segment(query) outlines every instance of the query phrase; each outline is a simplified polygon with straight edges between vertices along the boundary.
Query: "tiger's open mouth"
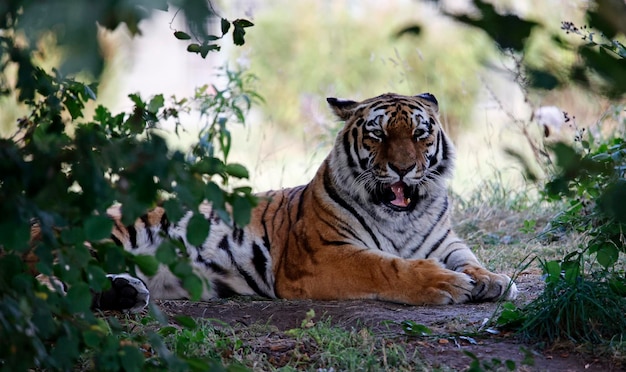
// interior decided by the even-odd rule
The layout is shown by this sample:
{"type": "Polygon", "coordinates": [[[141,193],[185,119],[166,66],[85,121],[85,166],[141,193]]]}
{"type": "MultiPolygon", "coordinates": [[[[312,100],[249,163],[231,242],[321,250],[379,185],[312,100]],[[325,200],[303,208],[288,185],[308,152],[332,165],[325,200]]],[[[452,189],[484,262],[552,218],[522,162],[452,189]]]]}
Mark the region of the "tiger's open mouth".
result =
{"type": "Polygon", "coordinates": [[[402,181],[397,182],[383,188],[383,194],[380,199],[387,206],[399,211],[404,211],[414,208],[418,198],[416,191],[402,181]]]}

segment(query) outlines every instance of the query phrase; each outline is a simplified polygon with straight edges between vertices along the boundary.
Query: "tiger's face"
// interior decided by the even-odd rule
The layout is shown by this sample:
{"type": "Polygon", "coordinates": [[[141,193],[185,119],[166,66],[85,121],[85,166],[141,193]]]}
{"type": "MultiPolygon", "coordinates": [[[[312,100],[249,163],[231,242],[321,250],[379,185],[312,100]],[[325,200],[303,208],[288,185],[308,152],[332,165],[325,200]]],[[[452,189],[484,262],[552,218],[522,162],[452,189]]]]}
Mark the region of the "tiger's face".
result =
{"type": "Polygon", "coordinates": [[[393,94],[386,94],[360,102],[333,99],[329,97],[328,102],[345,125],[338,137],[334,150],[335,160],[343,168],[344,176],[340,176],[343,187],[347,187],[347,191],[360,199],[393,211],[412,211],[419,202],[431,190],[440,190],[444,178],[449,175],[452,165],[453,149],[439,122],[437,100],[429,92],[416,96],[404,96],[393,94]]]}

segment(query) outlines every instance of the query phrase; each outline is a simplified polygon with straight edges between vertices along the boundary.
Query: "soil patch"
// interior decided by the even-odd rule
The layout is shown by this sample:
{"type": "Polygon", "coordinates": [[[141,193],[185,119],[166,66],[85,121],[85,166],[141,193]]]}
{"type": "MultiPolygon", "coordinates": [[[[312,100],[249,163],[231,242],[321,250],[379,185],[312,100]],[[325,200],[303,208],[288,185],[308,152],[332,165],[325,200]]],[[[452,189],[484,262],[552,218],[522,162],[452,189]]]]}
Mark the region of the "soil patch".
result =
{"type": "MultiPolygon", "coordinates": [[[[599,360],[587,360],[582,356],[572,352],[539,350],[536,345],[523,344],[511,334],[499,333],[484,326],[487,321],[499,313],[499,305],[492,303],[470,304],[443,306],[411,306],[370,300],[350,301],[271,300],[254,298],[236,298],[201,302],[179,301],[162,301],[156,302],[164,312],[170,316],[183,315],[199,318],[215,319],[237,328],[260,324],[272,326],[271,338],[266,335],[254,342],[259,351],[268,353],[269,358],[279,358],[281,353],[287,352],[296,345],[285,331],[303,326],[303,322],[311,317],[306,315],[312,310],[316,313],[313,321],[327,319],[335,326],[350,330],[368,328],[381,337],[404,337],[404,345],[411,356],[415,350],[434,368],[451,368],[455,370],[466,370],[473,360],[463,352],[471,352],[483,362],[496,359],[503,363],[508,360],[514,361],[519,371],[552,371],[611,370],[610,366],[603,365],[599,360]],[[401,324],[405,321],[410,321],[427,326],[434,333],[423,337],[406,337],[401,324]],[[532,359],[533,365],[525,364],[532,359]]],[[[543,281],[537,273],[527,272],[520,275],[516,280],[520,293],[517,304],[526,303],[540,294],[543,288],[543,281]]]]}

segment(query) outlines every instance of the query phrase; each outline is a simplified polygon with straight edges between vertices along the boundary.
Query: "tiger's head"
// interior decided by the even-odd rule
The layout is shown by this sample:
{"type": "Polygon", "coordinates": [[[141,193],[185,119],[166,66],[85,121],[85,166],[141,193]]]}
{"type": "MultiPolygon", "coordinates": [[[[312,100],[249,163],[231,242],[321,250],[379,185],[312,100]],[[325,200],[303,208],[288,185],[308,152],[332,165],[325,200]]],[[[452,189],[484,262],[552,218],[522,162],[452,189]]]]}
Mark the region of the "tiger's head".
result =
{"type": "Polygon", "coordinates": [[[434,193],[446,192],[446,179],[452,171],[454,152],[453,145],[444,132],[438,117],[438,102],[432,94],[426,93],[415,96],[405,96],[388,93],[361,102],[332,98],[326,99],[336,115],[346,123],[339,133],[330,157],[331,171],[340,188],[360,202],[372,203],[391,211],[412,211],[420,201],[428,195],[434,193]]]}

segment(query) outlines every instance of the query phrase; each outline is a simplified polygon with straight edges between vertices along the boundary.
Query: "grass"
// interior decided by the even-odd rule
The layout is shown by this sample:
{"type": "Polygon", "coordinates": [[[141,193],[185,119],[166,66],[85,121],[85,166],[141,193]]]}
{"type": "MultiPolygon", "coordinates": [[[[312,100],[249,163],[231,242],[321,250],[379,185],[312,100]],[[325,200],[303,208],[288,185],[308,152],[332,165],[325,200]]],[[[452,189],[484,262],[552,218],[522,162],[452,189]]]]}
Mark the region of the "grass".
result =
{"type": "MultiPolygon", "coordinates": [[[[494,178],[484,181],[467,197],[453,196],[455,209],[452,215],[454,228],[457,234],[462,237],[485,266],[491,270],[511,275],[524,266],[530,258],[540,257],[546,260],[560,259],[570,247],[576,246],[581,237],[575,234],[563,235],[556,237],[549,237],[550,222],[561,209],[561,204],[548,204],[542,201],[537,190],[533,187],[524,186],[514,191],[506,187],[497,173],[494,178]]],[[[535,271],[540,271],[540,264],[534,263],[528,268],[535,271]]]]}
{"type": "MultiPolygon", "coordinates": [[[[545,264],[551,261],[560,262],[569,254],[582,250],[589,238],[582,233],[571,229],[555,231],[550,222],[567,207],[566,202],[545,204],[534,189],[513,192],[503,187],[503,182],[497,178],[484,182],[471,196],[457,201],[454,222],[458,234],[464,237],[478,257],[489,269],[514,275],[526,272],[541,274],[546,271],[545,264]]],[[[595,258],[584,253],[579,256],[582,269],[586,275],[569,280],[557,270],[556,278],[526,304],[518,304],[519,308],[512,308],[514,316],[510,324],[522,341],[546,348],[560,348],[569,353],[574,352],[607,362],[617,367],[626,365],[626,341],[623,336],[626,332],[626,297],[611,289],[610,275],[602,279],[603,270],[595,258]]],[[[625,262],[619,263],[612,268],[623,277],[625,262]]]]}
{"type": "Polygon", "coordinates": [[[624,335],[626,331],[626,318],[623,313],[626,308],[626,298],[615,293],[609,286],[607,282],[597,282],[578,278],[572,281],[561,279],[554,283],[550,283],[540,297],[523,310],[528,314],[524,323],[519,331],[523,337],[532,341],[541,341],[550,344],[560,341],[571,342],[577,344],[599,344],[614,338],[616,334],[624,335]]]}
{"type": "Polygon", "coordinates": [[[217,360],[229,368],[244,367],[254,371],[340,371],[344,370],[379,371],[387,370],[400,371],[428,370],[427,366],[416,351],[408,355],[401,341],[375,334],[366,328],[347,330],[331,325],[329,319],[315,321],[311,319],[300,327],[281,332],[270,324],[260,324],[231,326],[215,320],[199,319],[194,329],[180,329],[172,330],[165,339],[165,343],[176,354],[185,358],[199,358],[217,360]]]}
{"type": "Polygon", "coordinates": [[[479,258],[489,269],[514,275],[524,272],[541,273],[549,271],[545,265],[551,261],[557,268],[554,278],[548,282],[537,298],[510,311],[504,318],[513,316],[508,324],[519,335],[521,340],[544,348],[561,349],[599,359],[618,367],[626,365],[626,341],[623,336],[626,332],[626,297],[615,288],[611,278],[623,277],[625,262],[618,262],[610,271],[605,271],[594,256],[582,252],[589,237],[573,228],[557,231],[551,226],[551,221],[568,206],[563,203],[545,204],[534,190],[512,192],[502,187],[502,182],[496,178],[492,181],[485,182],[468,198],[458,200],[455,221],[457,233],[464,237],[479,258]],[[569,278],[564,261],[569,261],[578,256],[583,274],[569,278]]]}

